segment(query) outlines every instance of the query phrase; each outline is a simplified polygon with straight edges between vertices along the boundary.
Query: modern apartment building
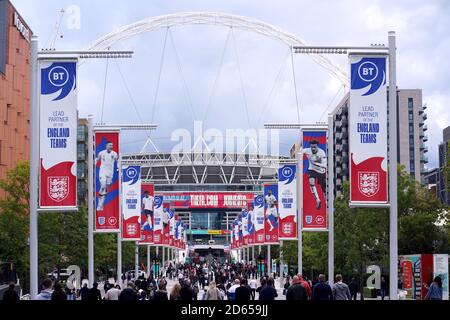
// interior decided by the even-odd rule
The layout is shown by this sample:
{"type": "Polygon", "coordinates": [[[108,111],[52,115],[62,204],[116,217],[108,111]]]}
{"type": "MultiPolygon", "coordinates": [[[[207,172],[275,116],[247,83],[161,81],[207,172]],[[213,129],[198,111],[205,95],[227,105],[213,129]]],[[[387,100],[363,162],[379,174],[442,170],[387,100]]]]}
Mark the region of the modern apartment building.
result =
{"type": "Polygon", "coordinates": [[[87,146],[88,140],[88,123],[87,119],[78,119],[77,138],[77,188],[78,204],[87,206],[87,184],[88,170],[87,164],[88,156],[87,158],[88,150],[87,146]]]}
{"type": "Polygon", "coordinates": [[[450,206],[450,196],[449,192],[450,184],[450,171],[449,173],[450,167],[450,126],[449,126],[443,130],[443,142],[439,146],[439,182],[437,189],[438,196],[442,203],[446,205],[450,206]]]}

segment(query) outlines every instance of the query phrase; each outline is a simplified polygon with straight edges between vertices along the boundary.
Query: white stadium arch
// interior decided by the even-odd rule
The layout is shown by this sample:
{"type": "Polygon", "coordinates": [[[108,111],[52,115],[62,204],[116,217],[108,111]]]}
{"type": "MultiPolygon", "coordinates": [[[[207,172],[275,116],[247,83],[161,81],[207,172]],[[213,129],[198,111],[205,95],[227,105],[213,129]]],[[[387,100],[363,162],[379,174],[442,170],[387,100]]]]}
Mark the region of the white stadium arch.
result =
{"type": "MultiPolygon", "coordinates": [[[[117,43],[145,33],[157,30],[163,28],[187,25],[210,25],[230,27],[251,31],[281,42],[291,47],[298,46],[306,46],[306,42],[292,33],[285,31],[280,28],[259,20],[247,17],[225,13],[215,12],[182,12],[148,18],[122,27],[98,39],[89,46],[88,51],[96,51],[105,50],[117,43]]],[[[310,56],[315,62],[325,69],[334,77],[347,87],[349,82],[347,73],[329,59],[323,55],[310,53],[310,56]]]]}

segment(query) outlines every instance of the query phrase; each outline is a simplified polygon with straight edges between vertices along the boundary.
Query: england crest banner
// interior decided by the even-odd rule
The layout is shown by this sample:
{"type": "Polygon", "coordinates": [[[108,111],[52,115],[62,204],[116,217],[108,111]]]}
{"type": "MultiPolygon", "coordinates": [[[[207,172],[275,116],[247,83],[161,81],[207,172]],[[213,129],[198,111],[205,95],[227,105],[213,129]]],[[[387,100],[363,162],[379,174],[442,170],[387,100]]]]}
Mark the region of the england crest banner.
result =
{"type": "Polygon", "coordinates": [[[248,242],[248,246],[249,244],[250,246],[255,244],[256,233],[255,232],[255,213],[254,206],[253,202],[250,206],[250,210],[248,210],[247,221],[248,242]]]}
{"type": "Polygon", "coordinates": [[[280,217],[279,226],[279,240],[295,240],[297,237],[297,184],[296,173],[297,175],[296,165],[284,165],[279,168],[278,176],[279,178],[278,186],[279,198],[279,213],[280,217]]]}
{"type": "Polygon", "coordinates": [[[274,184],[264,184],[264,199],[265,207],[264,216],[264,230],[265,234],[264,243],[267,244],[278,244],[279,240],[278,236],[279,217],[278,206],[278,186],[274,184]]]}
{"type": "Polygon", "coordinates": [[[163,196],[155,196],[154,203],[154,227],[153,240],[155,245],[162,245],[163,243],[163,226],[162,219],[164,212],[163,203],[164,205],[164,200],[163,196]]]}
{"type": "Polygon", "coordinates": [[[171,213],[169,223],[169,245],[170,247],[174,247],[175,241],[175,226],[176,228],[175,221],[176,221],[175,218],[176,214],[174,209],[171,209],[170,211],[171,213]]]}
{"type": "Polygon", "coordinates": [[[349,124],[350,182],[350,204],[354,206],[371,204],[388,205],[387,146],[387,109],[386,56],[365,56],[364,55],[350,55],[351,75],[351,83],[349,113],[349,124]]]}
{"type": "Polygon", "coordinates": [[[255,226],[254,224],[255,234],[255,244],[264,244],[265,232],[264,225],[265,227],[264,210],[265,212],[264,205],[264,197],[263,195],[259,195],[255,197],[254,202],[254,211],[253,209],[254,216],[255,226]]]}
{"type": "Polygon", "coordinates": [[[301,182],[303,190],[301,199],[303,216],[303,231],[314,230],[327,231],[327,204],[326,200],[327,184],[327,131],[324,129],[304,129],[302,132],[302,142],[303,160],[301,165],[302,169],[301,182]]]}
{"type": "Polygon", "coordinates": [[[110,132],[97,131],[95,134],[95,181],[96,199],[95,226],[96,232],[120,232],[120,222],[119,218],[120,214],[119,201],[119,170],[118,166],[119,154],[119,131],[108,131],[110,132]]]}
{"type": "Polygon", "coordinates": [[[248,229],[248,210],[246,209],[242,209],[241,216],[242,214],[242,230],[243,242],[243,246],[247,246],[248,244],[248,234],[249,236],[248,229]]]}
{"type": "Polygon", "coordinates": [[[153,244],[154,217],[154,184],[142,184],[141,193],[141,237],[140,244],[153,244]]]}
{"type": "Polygon", "coordinates": [[[162,237],[163,241],[163,245],[168,246],[170,242],[170,223],[174,212],[173,211],[170,207],[170,203],[164,203],[163,206],[163,213],[162,217],[163,233],[162,237]]]}
{"type": "Polygon", "coordinates": [[[236,247],[238,250],[241,246],[241,244],[240,239],[241,239],[240,235],[241,233],[239,220],[237,217],[234,221],[234,238],[236,247]]]}
{"type": "Polygon", "coordinates": [[[78,122],[77,107],[77,59],[67,61],[43,61],[39,62],[40,85],[39,99],[40,111],[40,136],[39,141],[40,163],[39,207],[43,209],[60,208],[75,209],[77,205],[77,126],[78,122]]]}
{"type": "Polygon", "coordinates": [[[122,211],[123,215],[122,230],[122,239],[125,241],[141,241],[141,235],[140,233],[141,229],[141,166],[125,166],[122,170],[122,180],[123,178],[122,187],[122,211]]]}

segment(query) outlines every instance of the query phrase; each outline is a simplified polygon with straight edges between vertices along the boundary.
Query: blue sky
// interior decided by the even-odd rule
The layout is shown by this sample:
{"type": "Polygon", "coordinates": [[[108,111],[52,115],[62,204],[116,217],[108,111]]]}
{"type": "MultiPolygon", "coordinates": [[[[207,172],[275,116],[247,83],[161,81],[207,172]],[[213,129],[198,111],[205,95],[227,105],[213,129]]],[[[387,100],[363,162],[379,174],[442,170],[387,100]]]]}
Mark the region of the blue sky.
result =
{"type": "MultiPolygon", "coordinates": [[[[109,61],[104,101],[106,62],[101,60],[87,62],[80,67],[79,90],[80,116],[95,115],[95,120],[100,122],[103,106],[103,122],[112,123],[150,122],[154,111],[154,121],[161,127],[151,136],[160,150],[167,150],[170,145],[170,133],[177,128],[193,129],[193,120],[204,120],[205,128],[261,128],[265,122],[297,122],[297,113],[291,59],[285,44],[249,31],[234,29],[231,35],[229,28],[214,26],[185,26],[170,28],[156,103],[155,96],[166,29],[156,30],[119,43],[112,49],[131,49],[136,52],[133,60],[109,61]],[[223,65],[218,72],[222,55],[223,65]]],[[[246,16],[272,24],[296,35],[313,45],[367,45],[387,42],[387,32],[394,29],[397,33],[398,53],[398,87],[403,88],[422,88],[424,103],[428,103],[429,168],[437,166],[438,151],[437,146],[442,139],[442,129],[450,124],[450,65],[447,60],[450,55],[450,1],[435,1],[369,1],[346,0],[340,1],[312,1],[284,0],[276,1],[246,0],[235,1],[193,0],[149,1],[11,0],[39,38],[41,47],[46,46],[58,19],[59,11],[74,6],[80,10],[80,29],[70,27],[77,15],[65,13],[55,47],[59,50],[88,48],[90,43],[122,26],[153,16],[190,11],[207,11],[222,12],[246,16]]],[[[302,122],[325,121],[327,112],[332,110],[343,94],[340,83],[308,57],[296,55],[294,61],[302,122]]],[[[134,134],[124,137],[126,151],[139,151],[146,139],[144,134],[134,134]]],[[[281,150],[285,151],[297,140],[296,132],[281,133],[281,150]]],[[[329,56],[338,65],[347,71],[346,56],[329,56]]]]}

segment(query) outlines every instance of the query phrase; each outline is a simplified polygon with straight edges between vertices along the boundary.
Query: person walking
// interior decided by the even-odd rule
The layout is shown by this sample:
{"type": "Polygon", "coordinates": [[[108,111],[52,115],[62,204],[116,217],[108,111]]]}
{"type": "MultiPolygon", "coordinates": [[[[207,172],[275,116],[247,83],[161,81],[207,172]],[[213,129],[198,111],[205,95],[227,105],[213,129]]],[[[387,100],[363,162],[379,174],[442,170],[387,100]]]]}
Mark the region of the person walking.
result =
{"type": "Polygon", "coordinates": [[[249,283],[249,284],[251,291],[251,296],[252,300],[255,300],[256,298],[257,280],[254,278],[252,278],[249,283]]]}
{"type": "Polygon", "coordinates": [[[165,288],[165,284],[163,283],[159,283],[158,288],[158,290],[154,293],[153,300],[154,301],[167,301],[168,299],[168,294],[165,288]]]}
{"type": "Polygon", "coordinates": [[[21,301],[20,300],[19,294],[15,291],[15,287],[16,287],[15,283],[13,283],[11,282],[8,287],[8,289],[4,292],[2,300],[3,301],[6,303],[17,302],[21,301]]]}
{"type": "Polygon", "coordinates": [[[119,298],[121,291],[119,286],[118,285],[114,287],[113,287],[107,291],[104,297],[104,300],[111,300],[115,301],[119,300],[119,298]]]}
{"type": "Polygon", "coordinates": [[[235,291],[235,300],[238,301],[250,301],[252,295],[252,291],[250,287],[247,282],[247,278],[246,280],[245,278],[241,280],[240,285],[235,291]]]}
{"type": "Polygon", "coordinates": [[[381,277],[380,288],[381,301],[382,300],[386,299],[385,298],[387,288],[387,284],[384,277],[381,277]]]}
{"type": "Polygon", "coordinates": [[[336,300],[351,300],[351,296],[350,291],[348,285],[343,282],[343,279],[341,274],[337,274],[335,278],[337,282],[333,285],[332,292],[335,301],[336,300]]]}
{"type": "Polygon", "coordinates": [[[438,276],[434,278],[434,279],[430,286],[429,285],[428,291],[425,297],[425,300],[442,300],[442,278],[439,276],[438,276]]]}
{"type": "Polygon", "coordinates": [[[357,300],[357,294],[359,290],[359,284],[356,278],[352,278],[352,279],[348,286],[349,286],[349,289],[352,300],[357,300]]]}
{"type": "Polygon", "coordinates": [[[298,276],[294,276],[292,283],[292,285],[287,289],[286,296],[286,300],[289,301],[307,301],[308,299],[308,295],[306,289],[301,283],[298,276]]]}
{"type": "Polygon", "coordinates": [[[311,299],[312,297],[312,291],[310,283],[305,279],[303,277],[301,274],[298,274],[297,276],[299,280],[299,283],[305,288],[307,295],[308,299],[311,299]]]}
{"type": "Polygon", "coordinates": [[[235,300],[235,296],[236,290],[240,285],[240,280],[236,278],[234,281],[233,285],[228,289],[228,300],[235,300]]]}
{"type": "Polygon", "coordinates": [[[173,301],[180,300],[180,293],[181,287],[180,283],[175,283],[175,284],[171,291],[169,296],[169,300],[173,301]]]}
{"type": "Polygon", "coordinates": [[[97,301],[102,300],[101,293],[99,289],[98,288],[98,283],[94,282],[96,283],[93,283],[93,286],[90,290],[89,288],[87,300],[90,301],[97,301]]]}
{"type": "Polygon", "coordinates": [[[53,283],[51,279],[47,278],[42,283],[43,290],[38,294],[36,299],[39,300],[51,300],[52,295],[53,291],[52,289],[53,283]]]}
{"type": "Polygon", "coordinates": [[[312,300],[333,300],[333,297],[332,290],[329,284],[326,283],[326,279],[325,275],[321,274],[319,276],[319,282],[314,285],[313,289],[313,293],[312,300]]]}
{"type": "Polygon", "coordinates": [[[185,301],[190,301],[195,300],[194,297],[194,292],[191,286],[191,283],[189,279],[186,279],[180,291],[180,300],[185,301]]]}
{"type": "Polygon", "coordinates": [[[134,288],[134,284],[131,282],[127,284],[127,288],[121,291],[118,301],[138,301],[139,299],[138,293],[137,292],[134,288]]]}
{"type": "Polygon", "coordinates": [[[283,295],[286,295],[287,293],[288,288],[291,286],[290,281],[290,276],[286,276],[285,282],[283,288],[283,295]]]}
{"type": "Polygon", "coordinates": [[[273,301],[278,295],[277,291],[274,287],[274,280],[273,278],[269,278],[267,281],[267,285],[261,290],[259,296],[259,300],[266,301],[273,301]]]}
{"type": "Polygon", "coordinates": [[[223,298],[219,290],[216,286],[216,283],[213,281],[211,281],[207,290],[205,294],[205,299],[203,300],[223,300],[223,298]]]}
{"type": "Polygon", "coordinates": [[[52,292],[51,299],[53,301],[65,301],[67,300],[67,296],[63,289],[62,288],[61,284],[58,282],[57,281],[54,285],[54,291],[52,292]]]}

